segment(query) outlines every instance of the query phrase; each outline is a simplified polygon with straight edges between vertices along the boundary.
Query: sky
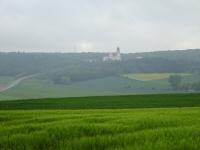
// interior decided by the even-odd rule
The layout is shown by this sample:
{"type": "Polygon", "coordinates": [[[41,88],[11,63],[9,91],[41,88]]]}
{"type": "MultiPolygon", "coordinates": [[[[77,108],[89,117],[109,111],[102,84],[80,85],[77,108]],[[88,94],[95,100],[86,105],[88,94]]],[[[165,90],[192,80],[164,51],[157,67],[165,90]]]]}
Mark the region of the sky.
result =
{"type": "Polygon", "coordinates": [[[122,52],[139,52],[165,50],[189,49],[200,48],[200,0],[113,0],[0,0],[0,51],[8,51],[45,52],[107,52],[115,50],[117,46],[120,46],[122,52]]]}

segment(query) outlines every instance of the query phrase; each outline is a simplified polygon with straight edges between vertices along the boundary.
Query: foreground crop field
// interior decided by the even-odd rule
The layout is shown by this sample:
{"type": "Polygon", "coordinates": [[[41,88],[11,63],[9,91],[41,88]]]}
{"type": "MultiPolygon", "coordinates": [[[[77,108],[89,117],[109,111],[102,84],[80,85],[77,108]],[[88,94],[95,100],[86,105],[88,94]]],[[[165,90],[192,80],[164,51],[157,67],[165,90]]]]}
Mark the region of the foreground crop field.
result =
{"type": "Polygon", "coordinates": [[[161,150],[200,150],[200,94],[161,94],[159,95],[141,95],[119,96],[86,97],[72,98],[25,100],[5,101],[0,101],[0,150],[50,150],[104,150],[102,149],[111,150],[161,150]]]}
{"type": "Polygon", "coordinates": [[[154,109],[117,109],[113,110],[109,109],[99,110],[28,110],[24,111],[20,110],[7,111],[9,110],[0,111],[0,150],[15,149],[15,150],[32,149],[50,149],[54,150],[59,149],[75,150],[104,149],[124,149],[151,150],[160,149],[165,150],[174,149],[178,150],[187,149],[194,149],[199,150],[200,146],[200,108],[182,108],[160,109],[154,109]]]}

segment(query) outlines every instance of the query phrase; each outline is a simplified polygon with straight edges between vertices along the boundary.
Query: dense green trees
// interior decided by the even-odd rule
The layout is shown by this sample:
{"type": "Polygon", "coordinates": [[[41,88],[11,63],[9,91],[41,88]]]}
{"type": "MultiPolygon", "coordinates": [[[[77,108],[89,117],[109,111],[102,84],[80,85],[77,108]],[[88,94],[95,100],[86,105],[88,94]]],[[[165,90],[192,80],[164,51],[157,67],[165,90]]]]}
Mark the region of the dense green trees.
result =
{"type": "Polygon", "coordinates": [[[189,83],[182,83],[181,80],[182,82],[182,77],[179,75],[171,75],[168,80],[174,90],[185,91],[200,91],[200,80],[199,82],[189,83]]]}
{"type": "Polygon", "coordinates": [[[194,89],[196,91],[200,91],[200,80],[199,82],[192,84],[192,89],[194,89]]]}

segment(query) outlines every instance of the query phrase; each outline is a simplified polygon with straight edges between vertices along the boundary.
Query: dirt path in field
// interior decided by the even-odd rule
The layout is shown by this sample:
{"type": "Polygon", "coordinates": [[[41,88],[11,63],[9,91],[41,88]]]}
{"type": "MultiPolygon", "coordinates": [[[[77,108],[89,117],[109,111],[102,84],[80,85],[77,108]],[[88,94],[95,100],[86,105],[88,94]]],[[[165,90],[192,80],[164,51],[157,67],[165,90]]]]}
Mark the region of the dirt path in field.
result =
{"type": "Polygon", "coordinates": [[[1,86],[0,84],[0,92],[3,92],[12,88],[19,84],[20,82],[26,79],[28,79],[38,75],[39,74],[32,74],[34,75],[30,75],[19,78],[6,85],[1,86]]]}

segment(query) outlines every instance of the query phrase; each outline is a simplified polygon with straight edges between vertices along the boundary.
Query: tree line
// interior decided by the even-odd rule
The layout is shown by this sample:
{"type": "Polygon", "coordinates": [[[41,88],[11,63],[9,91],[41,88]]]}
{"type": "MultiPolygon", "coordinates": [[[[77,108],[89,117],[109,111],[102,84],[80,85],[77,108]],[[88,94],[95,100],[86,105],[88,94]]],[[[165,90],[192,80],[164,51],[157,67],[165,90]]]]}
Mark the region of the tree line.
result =
{"type": "Polygon", "coordinates": [[[200,81],[193,83],[182,83],[182,76],[180,75],[171,75],[168,80],[168,81],[170,84],[173,90],[186,91],[200,91],[200,81]]]}

